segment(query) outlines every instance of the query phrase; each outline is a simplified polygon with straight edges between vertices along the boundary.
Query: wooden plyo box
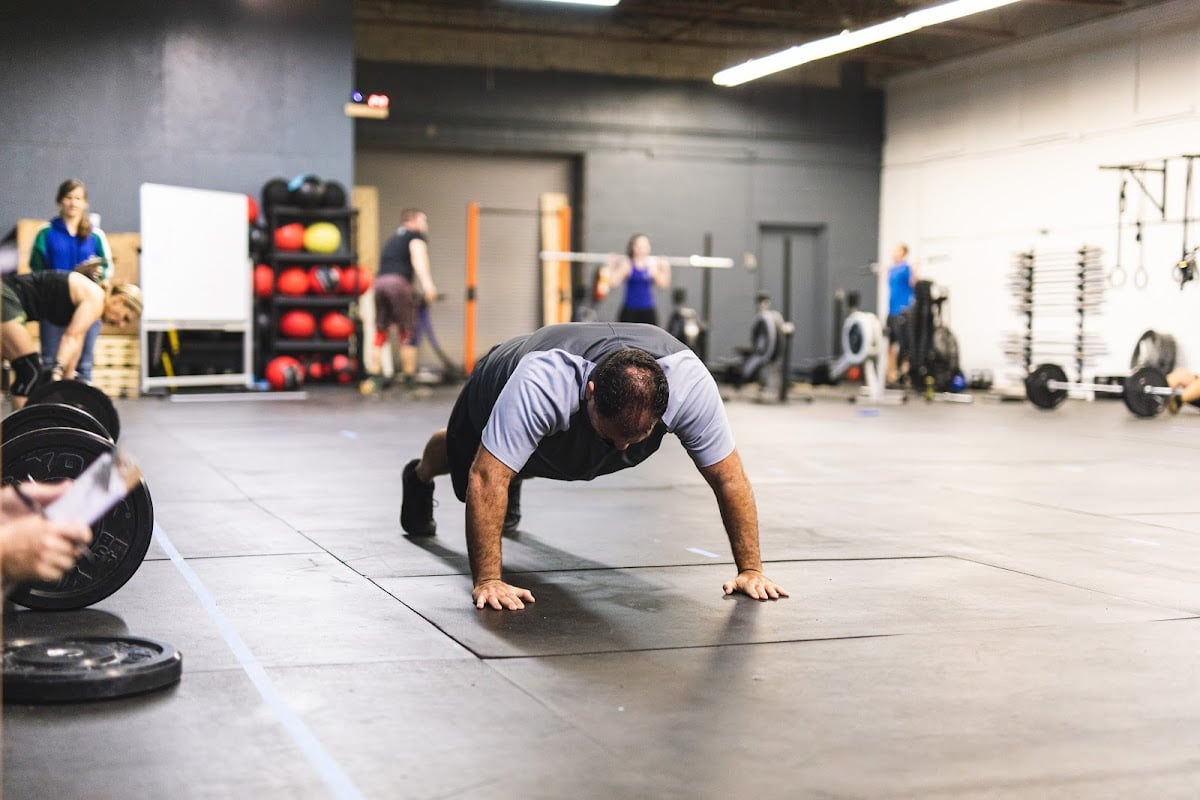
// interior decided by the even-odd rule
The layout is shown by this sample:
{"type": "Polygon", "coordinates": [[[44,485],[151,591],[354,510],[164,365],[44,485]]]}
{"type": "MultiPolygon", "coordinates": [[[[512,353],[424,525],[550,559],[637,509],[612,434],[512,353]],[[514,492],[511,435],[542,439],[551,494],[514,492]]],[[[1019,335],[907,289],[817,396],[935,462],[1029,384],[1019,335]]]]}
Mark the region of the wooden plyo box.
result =
{"type": "Polygon", "coordinates": [[[92,382],[112,398],[133,398],[139,395],[140,369],[139,339],[137,335],[103,333],[97,338],[94,356],[92,382]]]}

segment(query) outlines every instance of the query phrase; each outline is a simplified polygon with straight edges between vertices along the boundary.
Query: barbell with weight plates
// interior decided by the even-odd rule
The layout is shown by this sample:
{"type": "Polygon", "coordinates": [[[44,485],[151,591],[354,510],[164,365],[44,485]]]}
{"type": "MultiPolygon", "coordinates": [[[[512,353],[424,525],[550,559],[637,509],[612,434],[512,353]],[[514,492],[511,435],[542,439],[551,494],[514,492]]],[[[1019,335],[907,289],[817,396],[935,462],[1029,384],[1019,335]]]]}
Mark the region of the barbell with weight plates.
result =
{"type": "Polygon", "coordinates": [[[107,433],[107,437],[115,442],[119,439],[120,423],[115,407],[110,398],[99,388],[77,380],[61,380],[42,384],[34,388],[26,402],[26,406],[54,403],[77,407],[85,411],[98,421],[107,433]]]}
{"type": "Polygon", "coordinates": [[[1028,375],[1025,382],[1027,397],[1038,408],[1049,410],[1056,408],[1066,400],[1069,392],[1075,390],[1115,394],[1121,394],[1128,410],[1138,417],[1153,417],[1160,413],[1165,404],[1165,399],[1173,394],[1162,371],[1152,366],[1146,366],[1136,371],[1126,379],[1124,386],[1068,382],[1064,369],[1054,364],[1042,364],[1028,375]]]}
{"type": "MultiPolygon", "coordinates": [[[[153,505],[147,483],[143,480],[92,527],[93,539],[89,548],[79,557],[74,568],[56,582],[40,582],[19,587],[8,597],[12,602],[32,609],[49,610],[79,609],[93,604],[113,594],[131,578],[143,561],[153,535],[153,505]]],[[[2,478],[4,485],[30,480],[49,482],[78,477],[97,457],[113,448],[113,442],[97,434],[74,428],[57,427],[29,431],[4,443],[2,478]]]]}
{"type": "Polygon", "coordinates": [[[0,424],[0,444],[6,444],[11,440],[27,432],[57,427],[72,428],[87,431],[111,440],[108,432],[98,420],[86,411],[76,406],[59,403],[42,403],[35,405],[28,405],[8,415],[0,424]]]}

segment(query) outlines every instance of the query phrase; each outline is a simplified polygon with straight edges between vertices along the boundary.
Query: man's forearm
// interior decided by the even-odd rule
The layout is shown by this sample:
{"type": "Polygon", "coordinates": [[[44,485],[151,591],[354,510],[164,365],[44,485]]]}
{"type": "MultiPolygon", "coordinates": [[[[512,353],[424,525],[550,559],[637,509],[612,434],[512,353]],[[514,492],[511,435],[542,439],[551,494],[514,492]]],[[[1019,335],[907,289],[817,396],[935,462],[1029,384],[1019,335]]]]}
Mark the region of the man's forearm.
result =
{"type": "Polygon", "coordinates": [[[730,542],[732,553],[740,572],[749,569],[762,570],[761,554],[759,544],[757,511],[752,491],[747,480],[743,491],[736,491],[723,495],[718,491],[718,500],[725,529],[730,542]]]}
{"type": "Polygon", "coordinates": [[[468,482],[466,509],[466,535],[468,552],[473,581],[476,585],[485,580],[500,579],[502,575],[502,525],[507,503],[507,487],[498,487],[495,479],[490,480],[472,469],[468,482]]]}
{"type": "Polygon", "coordinates": [[[745,474],[736,451],[723,461],[701,471],[715,494],[732,553],[739,570],[762,570],[757,510],[752,488],[745,474]]]}

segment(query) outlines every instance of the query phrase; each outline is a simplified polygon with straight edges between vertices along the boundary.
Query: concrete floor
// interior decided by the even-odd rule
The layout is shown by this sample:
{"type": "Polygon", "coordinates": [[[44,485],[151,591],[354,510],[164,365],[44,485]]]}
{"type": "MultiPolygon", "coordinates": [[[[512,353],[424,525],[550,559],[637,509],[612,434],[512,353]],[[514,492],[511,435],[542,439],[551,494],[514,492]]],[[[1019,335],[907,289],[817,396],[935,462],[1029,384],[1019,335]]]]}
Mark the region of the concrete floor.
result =
{"type": "Polygon", "coordinates": [[[143,464],[155,502],[157,531],[148,559],[124,589],[91,609],[56,614],[8,610],[5,634],[125,632],[170,641],[184,654],[184,677],[176,688],[143,697],[72,706],[3,708],[4,798],[325,798],[472,798],[495,794],[533,798],[1167,798],[1200,796],[1200,500],[1188,489],[1200,438],[1200,414],[1137,421],[1117,402],[1073,402],[1050,414],[1021,403],[924,404],[868,410],[833,400],[775,406],[731,401],[728,411],[759,501],[766,571],[793,595],[773,604],[721,596],[721,583],[735,574],[712,496],[674,438],[641,468],[586,484],[528,483],[521,535],[505,542],[506,573],[538,597],[525,612],[478,611],[470,604],[461,507],[442,480],[436,539],[410,542],[398,531],[399,469],[449,413],[451,390],[420,401],[394,394],[364,399],[348,388],[321,388],[302,401],[187,403],[156,399],[119,402],[124,444],[143,464]]]}

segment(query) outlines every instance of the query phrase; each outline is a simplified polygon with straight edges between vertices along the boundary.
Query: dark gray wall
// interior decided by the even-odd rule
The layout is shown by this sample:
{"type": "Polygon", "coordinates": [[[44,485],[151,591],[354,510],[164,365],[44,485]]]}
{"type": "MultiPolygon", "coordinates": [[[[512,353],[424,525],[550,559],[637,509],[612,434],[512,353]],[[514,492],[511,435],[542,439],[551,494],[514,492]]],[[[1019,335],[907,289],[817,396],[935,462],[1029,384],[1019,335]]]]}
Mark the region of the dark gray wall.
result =
{"type": "MultiPolygon", "coordinates": [[[[356,80],[362,89],[389,93],[393,111],[388,121],[357,121],[358,146],[431,148],[579,156],[582,165],[577,198],[576,248],[601,251],[620,250],[635,230],[650,234],[656,252],[674,254],[700,253],[706,232],[712,235],[714,254],[733,256],[741,265],[745,252],[759,257],[759,230],[766,225],[824,230],[824,285],[810,288],[825,295],[840,287],[860,291],[868,308],[874,307],[874,279],[863,267],[876,259],[883,101],[881,93],[748,86],[730,90],[707,84],[460,68],[437,68],[359,61],[356,80]]],[[[713,275],[713,354],[723,354],[747,340],[760,275],[740,267],[713,275]]],[[[699,307],[702,277],[697,269],[677,269],[674,284],[688,289],[690,305],[699,307]]],[[[607,319],[616,314],[612,299],[601,311],[607,319]]],[[[660,308],[670,309],[664,292],[660,308]]]]}
{"type": "Polygon", "coordinates": [[[341,110],[353,86],[353,35],[350,0],[283,0],[192,2],[177,0],[120,0],[102,3],[68,0],[49,3],[20,0],[3,5],[0,96],[0,227],[6,229],[19,218],[53,216],[55,187],[66,177],[80,177],[88,186],[92,209],[101,213],[106,231],[139,230],[138,186],[150,182],[257,194],[265,179],[308,171],[349,185],[353,174],[353,125],[341,110]]]}

